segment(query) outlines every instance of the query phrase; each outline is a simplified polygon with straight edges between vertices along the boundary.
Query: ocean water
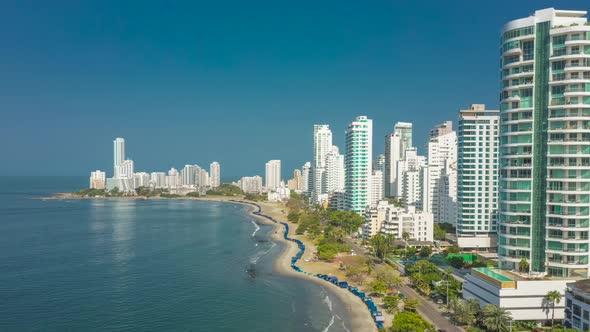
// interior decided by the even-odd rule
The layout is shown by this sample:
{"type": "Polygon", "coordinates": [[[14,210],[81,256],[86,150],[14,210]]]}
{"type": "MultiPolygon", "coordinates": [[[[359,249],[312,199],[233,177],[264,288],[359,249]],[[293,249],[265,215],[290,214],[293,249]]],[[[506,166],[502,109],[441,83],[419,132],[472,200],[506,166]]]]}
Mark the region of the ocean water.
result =
{"type": "Polygon", "coordinates": [[[43,200],[33,199],[57,192],[72,191],[87,185],[87,178],[29,177],[0,177],[0,331],[189,331],[350,331],[343,304],[321,286],[304,280],[273,274],[272,264],[283,245],[269,240],[270,226],[261,225],[245,214],[246,208],[235,204],[181,200],[43,200]]]}

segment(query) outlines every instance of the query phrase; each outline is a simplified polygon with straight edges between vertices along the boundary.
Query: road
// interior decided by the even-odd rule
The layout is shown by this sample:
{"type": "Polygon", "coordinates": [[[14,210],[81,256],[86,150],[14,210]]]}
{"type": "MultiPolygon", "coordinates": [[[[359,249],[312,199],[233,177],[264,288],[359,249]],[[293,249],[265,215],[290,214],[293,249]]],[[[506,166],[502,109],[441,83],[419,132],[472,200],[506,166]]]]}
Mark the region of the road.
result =
{"type": "Polygon", "coordinates": [[[446,330],[448,332],[463,332],[463,330],[456,326],[451,323],[447,318],[443,316],[440,310],[436,304],[427,300],[418,294],[411,288],[408,285],[405,284],[398,286],[397,285],[396,289],[409,298],[417,298],[420,304],[418,308],[418,312],[438,329],[446,330]]]}

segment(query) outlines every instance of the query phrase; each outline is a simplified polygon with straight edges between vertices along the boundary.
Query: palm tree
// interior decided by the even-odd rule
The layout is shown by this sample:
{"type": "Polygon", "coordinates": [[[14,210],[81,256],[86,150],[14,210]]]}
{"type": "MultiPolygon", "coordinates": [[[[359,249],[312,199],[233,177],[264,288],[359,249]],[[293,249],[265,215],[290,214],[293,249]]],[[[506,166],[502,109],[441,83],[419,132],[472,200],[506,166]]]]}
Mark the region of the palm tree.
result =
{"type": "Polygon", "coordinates": [[[385,253],[387,250],[387,245],[386,238],[380,233],[370,238],[370,242],[373,247],[376,256],[381,259],[381,262],[383,260],[385,253]]]}
{"type": "Polygon", "coordinates": [[[402,234],[402,239],[404,240],[406,248],[407,248],[407,242],[410,238],[410,233],[406,231],[405,230],[402,234]]]}
{"type": "Polygon", "coordinates": [[[509,325],[512,318],[510,313],[505,309],[492,304],[486,304],[482,310],[483,318],[483,324],[488,331],[495,332],[507,332],[509,329],[509,325]]]}
{"type": "Polygon", "coordinates": [[[559,291],[555,290],[551,291],[549,291],[545,297],[546,301],[551,303],[552,305],[552,310],[551,325],[553,328],[554,322],[554,318],[555,308],[556,304],[559,304],[562,298],[562,296],[559,291]]]}
{"type": "Polygon", "coordinates": [[[519,263],[518,266],[520,272],[523,273],[528,273],[529,271],[529,264],[526,258],[522,258],[519,263]]]}
{"type": "Polygon", "coordinates": [[[367,257],[365,262],[367,269],[367,273],[370,275],[373,271],[375,267],[375,263],[372,258],[368,257],[367,257]]]}

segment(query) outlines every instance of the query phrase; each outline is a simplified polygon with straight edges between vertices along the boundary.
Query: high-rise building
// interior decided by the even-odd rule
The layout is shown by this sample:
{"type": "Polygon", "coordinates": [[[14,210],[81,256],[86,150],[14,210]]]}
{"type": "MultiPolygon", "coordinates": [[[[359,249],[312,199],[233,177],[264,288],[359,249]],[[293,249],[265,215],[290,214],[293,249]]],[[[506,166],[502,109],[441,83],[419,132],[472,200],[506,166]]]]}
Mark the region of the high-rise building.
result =
{"type": "Polygon", "coordinates": [[[88,186],[92,189],[105,189],[106,179],[106,173],[99,170],[95,170],[97,171],[91,172],[90,179],[90,186],[88,186]]]}
{"type": "Polygon", "coordinates": [[[288,186],[287,184],[288,189],[300,192],[302,189],[302,174],[300,170],[299,169],[295,169],[293,174],[293,178],[288,180],[288,186]]]}
{"type": "Polygon", "coordinates": [[[220,171],[220,166],[219,162],[215,161],[210,164],[210,185],[212,188],[216,188],[220,186],[221,184],[221,179],[220,181],[221,176],[220,171]]]}
{"type": "Polygon", "coordinates": [[[398,161],[396,169],[397,173],[396,177],[397,181],[397,189],[398,197],[403,203],[405,207],[414,206],[422,210],[423,178],[423,169],[426,163],[426,160],[424,156],[419,156],[417,152],[417,148],[413,147],[407,149],[405,155],[405,159],[398,161]]]}
{"type": "Polygon", "coordinates": [[[509,22],[503,28],[501,64],[502,86],[501,101],[499,229],[498,238],[500,267],[514,270],[522,259],[529,260],[531,273],[539,273],[557,277],[588,277],[589,272],[590,192],[590,92],[590,45],[590,31],[584,11],[567,11],[550,8],[537,11],[533,16],[509,22]]]}
{"type": "Polygon", "coordinates": [[[242,191],[246,192],[247,193],[261,193],[263,185],[262,184],[263,181],[261,176],[256,175],[258,176],[247,177],[243,177],[239,180],[238,184],[242,191]]]}
{"type": "Polygon", "coordinates": [[[174,188],[178,187],[181,183],[180,175],[178,171],[174,168],[172,168],[168,171],[168,175],[166,177],[166,184],[168,188],[174,188]]]}
{"type": "Polygon", "coordinates": [[[428,143],[428,163],[423,174],[424,178],[422,210],[432,213],[434,222],[447,223],[455,224],[457,215],[457,139],[456,132],[452,130],[452,121],[446,121],[446,122],[433,128],[430,133],[430,139],[428,143]]]}
{"type": "Polygon", "coordinates": [[[360,214],[364,211],[366,206],[370,204],[371,196],[372,147],[372,120],[364,116],[359,116],[353,122],[349,124],[345,134],[346,138],[345,161],[345,186],[346,208],[354,211],[360,214]]]}
{"type": "Polygon", "coordinates": [[[200,169],[201,168],[197,165],[185,165],[185,166],[180,172],[181,184],[185,186],[193,186],[196,184],[196,180],[197,174],[200,169]]]}
{"type": "Polygon", "coordinates": [[[136,172],[138,173],[134,173],[133,180],[134,178],[134,188],[145,187],[149,187],[150,183],[150,174],[149,174],[145,172],[136,172]]]}
{"type": "Polygon", "coordinates": [[[166,173],[164,172],[153,172],[151,173],[150,174],[150,181],[151,185],[155,188],[161,188],[166,187],[166,173]]]}
{"type": "Polygon", "coordinates": [[[376,171],[381,171],[384,175],[385,173],[385,156],[384,154],[380,154],[376,156],[373,161],[373,170],[376,171]]]}
{"type": "Polygon", "coordinates": [[[312,191],[311,182],[311,162],[306,162],[302,167],[302,181],[301,179],[302,185],[302,191],[307,194],[308,194],[312,191]]]}
{"type": "Polygon", "coordinates": [[[266,163],[265,172],[265,179],[266,183],[265,183],[267,190],[275,190],[279,187],[281,180],[281,160],[271,160],[266,163]]]}
{"type": "Polygon", "coordinates": [[[332,149],[332,133],[328,125],[314,125],[314,145],[313,168],[313,187],[312,198],[315,202],[319,202],[319,197],[328,193],[327,189],[326,168],[326,157],[332,149]]]}
{"type": "Polygon", "coordinates": [[[120,167],[122,166],[124,161],[125,161],[125,142],[124,138],[117,138],[113,141],[113,145],[114,157],[113,159],[114,163],[114,173],[113,178],[121,178],[120,174],[119,173],[121,169],[120,167]]]}
{"type": "Polygon", "coordinates": [[[375,169],[372,173],[371,178],[371,200],[370,205],[375,206],[384,198],[383,183],[383,175],[382,171],[376,170],[375,169]]]}
{"type": "Polygon", "coordinates": [[[397,162],[405,159],[406,150],[412,147],[412,123],[399,122],[395,124],[393,132],[385,136],[385,150],[384,173],[385,190],[386,196],[393,197],[398,197],[397,187],[398,189],[397,174],[397,162]]]}
{"type": "Polygon", "coordinates": [[[470,105],[468,110],[459,110],[458,143],[458,175],[457,179],[458,185],[457,195],[458,209],[456,231],[458,245],[463,248],[482,249],[495,249],[497,244],[496,238],[497,228],[498,200],[498,158],[500,119],[499,110],[486,110],[485,105],[479,104],[470,105]]]}
{"type": "Polygon", "coordinates": [[[345,183],[345,174],[344,155],[340,154],[339,150],[337,146],[332,146],[330,151],[326,155],[325,160],[325,190],[327,194],[337,191],[344,191],[345,183]]]}

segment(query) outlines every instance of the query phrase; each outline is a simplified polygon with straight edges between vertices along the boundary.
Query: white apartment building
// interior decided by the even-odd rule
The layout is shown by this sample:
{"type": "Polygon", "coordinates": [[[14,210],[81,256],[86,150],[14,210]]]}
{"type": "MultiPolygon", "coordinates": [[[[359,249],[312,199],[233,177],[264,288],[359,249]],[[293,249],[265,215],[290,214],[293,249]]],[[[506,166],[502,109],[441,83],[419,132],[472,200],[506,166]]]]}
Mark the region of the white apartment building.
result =
{"type": "Polygon", "coordinates": [[[382,171],[376,170],[375,169],[372,173],[371,178],[371,203],[369,203],[373,206],[376,206],[384,197],[383,179],[383,175],[382,171]]]}
{"type": "Polygon", "coordinates": [[[174,168],[172,168],[168,171],[168,175],[166,177],[166,186],[169,188],[176,188],[180,186],[181,185],[181,181],[179,172],[174,168]]]}
{"type": "Polygon", "coordinates": [[[458,147],[458,190],[457,241],[460,248],[496,250],[497,244],[498,184],[498,171],[499,165],[498,158],[500,122],[499,110],[486,110],[484,104],[473,104],[466,110],[459,110],[458,147]]]}
{"type": "Polygon", "coordinates": [[[335,191],[344,191],[345,185],[345,174],[344,155],[340,154],[339,150],[337,146],[332,146],[330,150],[326,155],[325,159],[325,189],[327,194],[331,193],[335,191]]]}
{"type": "Polygon", "coordinates": [[[333,151],[332,138],[332,132],[329,127],[329,125],[314,125],[314,144],[313,167],[313,185],[312,200],[317,203],[319,203],[319,197],[328,193],[327,187],[326,168],[327,154],[333,151]]]}
{"type": "Polygon", "coordinates": [[[364,238],[368,239],[376,235],[381,232],[383,222],[385,221],[387,212],[391,205],[386,201],[381,201],[376,204],[366,206],[364,214],[365,222],[362,229],[363,235],[364,238]]]}
{"type": "Polygon", "coordinates": [[[94,189],[105,189],[106,181],[106,173],[102,171],[98,170],[91,172],[90,179],[90,183],[89,188],[94,189]]]}
{"type": "Polygon", "coordinates": [[[265,181],[266,181],[265,185],[267,190],[274,190],[279,187],[281,180],[281,160],[271,160],[266,163],[265,170],[265,181]]]}
{"type": "Polygon", "coordinates": [[[363,213],[367,205],[370,204],[371,196],[372,145],[372,120],[364,116],[359,116],[353,122],[349,124],[345,135],[346,139],[345,166],[345,183],[346,209],[354,211],[359,214],[363,213]]]}
{"type": "Polygon", "coordinates": [[[151,173],[150,174],[150,181],[151,185],[155,188],[161,188],[166,187],[166,173],[164,172],[153,172],[151,173]]]}
{"type": "Polygon", "coordinates": [[[412,147],[412,123],[399,122],[395,124],[393,132],[385,136],[385,158],[384,162],[385,194],[389,197],[397,197],[398,195],[397,166],[399,161],[405,160],[405,151],[412,147]]]}
{"type": "Polygon", "coordinates": [[[443,124],[438,126],[430,132],[430,139],[428,143],[428,163],[423,174],[424,178],[422,210],[433,214],[434,221],[436,222],[456,224],[457,208],[457,140],[456,132],[452,130],[452,121],[447,121],[443,124]]]}
{"type": "Polygon", "coordinates": [[[267,200],[273,202],[278,202],[288,200],[290,197],[290,189],[285,186],[282,182],[279,187],[277,189],[273,191],[269,191],[267,194],[267,200]]]}
{"type": "Polygon", "coordinates": [[[302,167],[302,177],[301,181],[302,191],[307,194],[308,194],[312,191],[311,180],[310,182],[311,172],[311,162],[306,162],[302,167]]]}
{"type": "Polygon", "coordinates": [[[200,170],[201,168],[197,165],[185,165],[183,169],[180,171],[181,185],[186,186],[195,186],[196,182],[197,174],[200,170]]]}
{"type": "Polygon", "coordinates": [[[396,169],[397,173],[396,177],[397,193],[397,197],[403,201],[405,207],[411,205],[421,209],[422,205],[423,179],[422,170],[426,162],[425,156],[418,156],[416,148],[413,147],[406,150],[404,160],[398,161],[396,169]]]}
{"type": "Polygon", "coordinates": [[[150,185],[150,174],[149,174],[145,172],[136,172],[138,173],[134,173],[134,188],[136,189],[140,187],[149,187],[150,185]]]}
{"type": "Polygon", "coordinates": [[[221,179],[220,166],[219,162],[215,161],[213,161],[210,165],[210,184],[211,188],[216,188],[220,186],[221,184],[221,179]]]}
{"type": "Polygon", "coordinates": [[[263,188],[263,182],[262,177],[258,176],[254,176],[250,177],[243,177],[239,180],[238,184],[241,190],[245,192],[246,193],[256,193],[258,194],[262,192],[263,188]]]}

